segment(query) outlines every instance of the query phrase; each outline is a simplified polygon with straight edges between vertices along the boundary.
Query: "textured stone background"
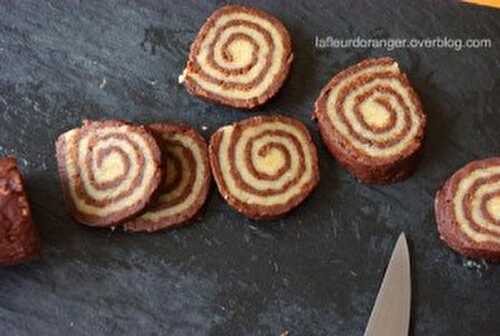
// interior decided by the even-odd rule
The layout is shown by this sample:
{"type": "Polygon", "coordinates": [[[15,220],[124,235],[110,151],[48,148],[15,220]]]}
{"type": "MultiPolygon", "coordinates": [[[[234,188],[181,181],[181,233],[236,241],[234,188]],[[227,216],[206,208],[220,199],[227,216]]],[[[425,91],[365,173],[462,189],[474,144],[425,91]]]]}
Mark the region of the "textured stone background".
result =
{"type": "Polygon", "coordinates": [[[293,38],[296,56],[289,80],[276,98],[256,112],[264,114],[281,113],[300,119],[308,125],[319,147],[322,182],[309,200],[283,220],[260,224],[245,219],[230,209],[214,189],[198,223],[184,229],[150,235],[134,235],[87,228],[72,221],[64,209],[56,173],[53,142],[60,133],[79,124],[82,118],[120,118],[136,121],[180,120],[190,122],[208,137],[219,126],[249,116],[248,112],[212,105],[191,97],[177,83],[177,76],[183,70],[189,46],[202,22],[222,1],[37,1],[0,0],[0,155],[16,154],[26,177],[36,221],[41,230],[44,243],[43,258],[37,262],[0,270],[0,335],[278,335],[287,329],[291,335],[362,335],[372,305],[395,239],[403,229],[410,239],[414,274],[413,335],[499,335],[500,268],[493,265],[468,261],[447,249],[438,239],[432,209],[434,192],[448,175],[468,161],[500,153],[500,11],[443,1],[263,1],[247,2],[275,14],[287,25],[293,38]],[[393,55],[407,72],[422,99],[429,121],[424,157],[416,175],[404,183],[383,187],[371,187],[358,184],[328,155],[310,118],[313,104],[322,86],[338,71],[369,56],[393,55]],[[410,37],[493,38],[493,48],[456,51],[445,49],[401,49],[390,52],[382,49],[315,49],[314,37],[410,37]]]}

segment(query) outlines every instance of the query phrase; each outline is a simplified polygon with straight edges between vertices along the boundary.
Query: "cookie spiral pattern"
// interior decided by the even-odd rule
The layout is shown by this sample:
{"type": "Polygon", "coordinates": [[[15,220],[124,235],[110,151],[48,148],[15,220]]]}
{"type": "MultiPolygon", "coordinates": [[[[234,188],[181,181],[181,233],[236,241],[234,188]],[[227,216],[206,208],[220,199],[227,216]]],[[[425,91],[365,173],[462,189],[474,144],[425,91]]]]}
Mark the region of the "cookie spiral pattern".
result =
{"type": "Polygon", "coordinates": [[[316,186],[319,180],[318,160],[315,146],[305,126],[298,121],[290,118],[279,116],[267,117],[259,116],[219,129],[212,137],[209,149],[210,161],[213,173],[220,192],[229,204],[237,210],[250,218],[259,219],[273,218],[282,215],[302,202],[316,186]]]}
{"type": "Polygon", "coordinates": [[[436,198],[435,209],[438,227],[442,239],[451,247],[464,255],[492,259],[500,259],[500,157],[471,162],[455,173],[437,194],[436,198]]]}
{"type": "Polygon", "coordinates": [[[59,138],[56,145],[59,171],[65,197],[71,212],[78,221],[91,226],[110,226],[121,222],[142,210],[159,184],[161,176],[160,165],[160,151],[153,137],[142,127],[131,125],[118,121],[91,122],[87,121],[82,128],[74,129],[62,134],[59,138]]]}
{"type": "Polygon", "coordinates": [[[381,179],[398,179],[398,176],[388,176],[397,173],[392,165],[397,164],[402,165],[402,160],[412,157],[420,148],[426,122],[426,118],[422,110],[420,102],[405,74],[400,72],[398,65],[392,58],[368,59],[337,74],[323,90],[316,103],[315,116],[318,120],[321,133],[332,154],[362,180],[370,180],[358,165],[364,165],[367,169],[378,165],[381,169],[380,176],[370,176],[374,183],[381,179]]]}
{"type": "Polygon", "coordinates": [[[190,93],[226,105],[242,108],[252,108],[265,102],[279,90],[287,76],[293,58],[290,36],[283,24],[271,15],[256,9],[240,6],[230,5],[221,8],[211,15],[201,29],[191,49],[187,65],[179,81],[184,84],[190,93]]]}
{"type": "Polygon", "coordinates": [[[163,229],[177,227],[193,218],[198,212],[206,201],[209,189],[211,176],[208,155],[207,144],[201,135],[193,129],[184,125],[168,123],[158,123],[146,126],[152,133],[160,147],[162,158],[162,167],[165,177],[158,190],[158,199],[148,206],[143,214],[124,225],[125,230],[132,231],[146,231],[151,232],[163,229]]]}

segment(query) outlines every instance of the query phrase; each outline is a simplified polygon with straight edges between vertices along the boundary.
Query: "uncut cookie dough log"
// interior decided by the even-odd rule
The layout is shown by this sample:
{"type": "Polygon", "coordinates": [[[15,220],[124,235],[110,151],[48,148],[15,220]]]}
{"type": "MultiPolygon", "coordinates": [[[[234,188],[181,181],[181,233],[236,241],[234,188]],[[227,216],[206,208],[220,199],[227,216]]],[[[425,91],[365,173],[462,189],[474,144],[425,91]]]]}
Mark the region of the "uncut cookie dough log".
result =
{"type": "Polygon", "coordinates": [[[146,205],[159,185],[161,177],[161,156],[160,151],[152,135],[142,126],[136,126],[120,121],[108,120],[106,121],[85,121],[83,127],[71,130],[61,135],[58,139],[56,144],[58,168],[64,195],[67,205],[74,218],[81,223],[91,226],[106,227],[120,223],[141,211],[146,205]]]}
{"type": "Polygon", "coordinates": [[[348,171],[362,182],[383,184],[400,181],[412,174],[415,168],[422,145],[426,124],[426,118],[417,95],[411,86],[405,74],[400,71],[397,63],[392,58],[380,58],[378,59],[369,59],[350,67],[336,75],[322,91],[316,102],[314,116],[318,122],[321,135],[330,152],[348,171]]]}
{"type": "Polygon", "coordinates": [[[228,5],[217,10],[210,16],[202,27],[191,48],[186,68],[179,78],[179,82],[184,84],[189,93],[218,103],[239,108],[250,109],[263,104],[270,98],[276,94],[287,77],[293,58],[291,41],[289,33],[280,21],[272,16],[262,11],[252,8],[234,5],[228,5]]]}
{"type": "Polygon", "coordinates": [[[258,116],[221,128],[212,136],[209,147],[210,162],[216,183],[221,194],[232,207],[249,218],[258,219],[269,219],[279,217],[299,205],[311,192],[319,182],[318,158],[315,146],[305,126],[297,120],[281,116],[258,116]]]}
{"type": "Polygon", "coordinates": [[[494,261],[500,261],[500,156],[469,163],[451,176],[437,193],[435,200],[435,214],[440,238],[451,248],[464,256],[488,259],[494,261]]]}
{"type": "Polygon", "coordinates": [[[205,202],[210,188],[211,174],[209,165],[207,144],[201,135],[192,128],[185,125],[168,123],[157,123],[146,126],[152,133],[160,147],[163,162],[162,168],[166,177],[159,188],[158,199],[148,206],[142,215],[124,224],[125,231],[146,231],[151,232],[163,229],[177,227],[185,224],[197,214],[205,202]]]}
{"type": "Polygon", "coordinates": [[[32,259],[40,254],[40,242],[37,230],[32,220],[30,207],[24,189],[22,177],[17,167],[16,160],[10,157],[0,159],[0,265],[4,266],[16,264],[32,259]]]}

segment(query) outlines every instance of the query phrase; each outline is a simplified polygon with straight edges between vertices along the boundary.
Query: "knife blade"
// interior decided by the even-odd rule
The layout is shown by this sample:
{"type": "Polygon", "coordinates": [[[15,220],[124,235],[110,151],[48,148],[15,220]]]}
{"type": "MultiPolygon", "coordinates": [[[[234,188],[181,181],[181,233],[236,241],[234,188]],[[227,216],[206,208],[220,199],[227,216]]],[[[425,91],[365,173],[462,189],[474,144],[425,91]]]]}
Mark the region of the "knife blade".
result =
{"type": "Polygon", "coordinates": [[[411,289],[410,257],[405,234],[401,233],[396,244],[391,257],[373,308],[365,331],[364,336],[408,336],[410,317],[411,289]]]}

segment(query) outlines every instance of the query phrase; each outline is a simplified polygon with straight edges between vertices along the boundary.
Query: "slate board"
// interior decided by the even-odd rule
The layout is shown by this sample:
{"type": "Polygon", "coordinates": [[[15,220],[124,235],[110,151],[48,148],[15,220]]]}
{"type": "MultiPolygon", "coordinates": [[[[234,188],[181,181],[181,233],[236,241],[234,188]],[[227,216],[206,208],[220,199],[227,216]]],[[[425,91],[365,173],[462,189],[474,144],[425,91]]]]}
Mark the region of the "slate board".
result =
{"type": "Polygon", "coordinates": [[[500,268],[494,265],[469,261],[451,252],[438,240],[432,207],[434,192],[449,174],[469,161],[500,153],[500,11],[443,1],[256,1],[248,4],[270,11],[281,19],[291,32],[296,56],[289,80],[275,99],[255,112],[263,114],[280,113],[298,118],[309,126],[320,151],[321,183],[310,199],[282,220],[261,224],[244,219],[225,204],[214,188],[199,222],[184,229],[150,235],[91,229],[73,222],[65,211],[57,178],[53,142],[60,133],[79,124],[83,118],[120,118],[138,122],[181,120],[193,124],[207,137],[220,126],[247,117],[249,113],[206,103],[190,96],[176,81],[184,66],[189,46],[205,18],[223,2],[179,1],[21,1],[0,1],[0,155],[17,155],[27,180],[35,219],[40,228],[44,244],[43,258],[36,262],[0,270],[0,335],[278,335],[287,330],[292,335],[362,335],[363,331],[393,245],[400,232],[405,231],[410,239],[413,267],[413,335],[499,335],[500,268]],[[400,62],[422,99],[429,121],[423,160],[415,176],[403,183],[378,188],[359,184],[335,163],[320,141],[315,124],[310,120],[313,104],[321,88],[338,71],[365,58],[389,54],[400,62]],[[314,46],[315,37],[413,38],[437,37],[492,39],[492,48],[455,51],[448,49],[319,49],[314,46]]]}

